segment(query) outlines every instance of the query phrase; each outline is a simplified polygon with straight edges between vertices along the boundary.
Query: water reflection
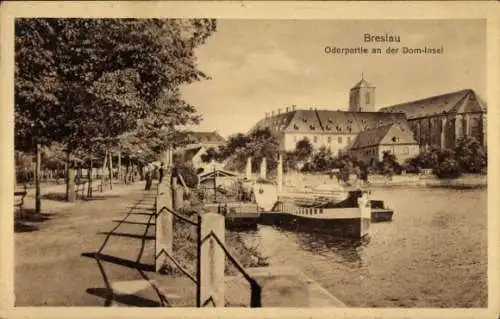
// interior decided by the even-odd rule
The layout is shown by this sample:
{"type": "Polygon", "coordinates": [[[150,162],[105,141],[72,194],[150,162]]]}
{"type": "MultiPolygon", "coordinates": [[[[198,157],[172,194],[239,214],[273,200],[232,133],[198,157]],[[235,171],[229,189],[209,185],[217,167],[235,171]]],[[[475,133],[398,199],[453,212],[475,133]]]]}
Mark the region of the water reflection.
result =
{"type": "Polygon", "coordinates": [[[331,257],[335,255],[342,258],[344,262],[355,263],[362,263],[362,256],[363,248],[370,243],[370,237],[365,237],[361,239],[342,238],[329,234],[309,232],[297,232],[295,235],[301,249],[324,257],[331,257]]]}
{"type": "MultiPolygon", "coordinates": [[[[241,232],[238,235],[249,245],[253,247],[259,247],[260,253],[267,257],[272,258],[276,253],[276,246],[283,248],[283,242],[288,247],[287,251],[300,251],[300,255],[306,255],[320,257],[321,261],[333,261],[341,263],[347,263],[362,266],[363,249],[370,243],[370,237],[365,237],[362,239],[356,239],[341,237],[329,234],[294,230],[273,226],[265,226],[261,225],[258,230],[249,230],[241,232]]],[[[279,252],[280,255],[285,254],[290,258],[289,253],[279,252]]]]}

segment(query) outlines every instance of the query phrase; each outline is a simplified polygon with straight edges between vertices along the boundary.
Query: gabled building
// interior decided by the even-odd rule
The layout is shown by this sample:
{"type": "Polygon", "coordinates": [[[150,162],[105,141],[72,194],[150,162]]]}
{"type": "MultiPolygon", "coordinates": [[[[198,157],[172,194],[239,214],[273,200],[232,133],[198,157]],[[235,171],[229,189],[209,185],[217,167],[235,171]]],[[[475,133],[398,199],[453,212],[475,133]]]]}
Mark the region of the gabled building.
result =
{"type": "Polygon", "coordinates": [[[415,140],[412,132],[406,123],[393,123],[365,130],[359,133],[349,151],[349,153],[357,158],[357,159],[362,160],[366,163],[370,163],[374,160],[382,161],[384,152],[389,152],[395,155],[398,162],[402,164],[408,159],[418,155],[419,151],[419,145],[415,140]]]}
{"type": "Polygon", "coordinates": [[[280,148],[284,151],[290,151],[294,150],[297,142],[303,139],[308,139],[316,150],[323,146],[329,149],[335,154],[347,151],[359,133],[365,130],[388,124],[397,123],[406,123],[406,118],[404,114],[386,114],[378,112],[354,112],[312,109],[297,109],[293,107],[283,113],[279,113],[271,116],[267,115],[251,129],[254,130],[267,127],[277,136],[280,142],[280,148]]]}
{"type": "Polygon", "coordinates": [[[390,113],[404,113],[408,119],[409,125],[414,134],[416,140],[422,148],[429,146],[435,146],[443,148],[454,148],[459,140],[467,136],[476,138],[482,145],[486,145],[486,128],[487,106],[485,102],[471,89],[459,91],[426,98],[418,100],[381,108],[379,112],[390,113]]]}
{"type": "Polygon", "coordinates": [[[226,143],[226,139],[222,136],[216,131],[210,132],[187,132],[187,139],[188,143],[186,148],[191,148],[197,146],[203,147],[207,149],[212,148],[216,148],[226,143]]]}
{"type": "Polygon", "coordinates": [[[380,157],[380,150],[384,150],[386,141],[382,139],[373,144],[367,143],[374,134],[375,141],[380,136],[384,137],[393,131],[399,142],[391,145],[401,144],[401,147],[395,146],[392,150],[397,151],[401,159],[409,154],[415,155],[414,142],[422,149],[432,145],[444,148],[454,148],[458,140],[466,136],[473,136],[484,145],[486,144],[486,103],[472,90],[464,90],[385,107],[375,112],[375,87],[363,78],[350,90],[348,111],[328,109],[287,107],[284,112],[280,109],[276,112],[267,113],[263,119],[256,123],[250,132],[257,129],[268,128],[277,136],[282,151],[291,151],[295,149],[297,142],[303,139],[308,139],[316,150],[324,145],[335,154],[348,151],[355,147],[352,152],[368,156],[367,152],[373,152],[371,156],[380,157]]]}

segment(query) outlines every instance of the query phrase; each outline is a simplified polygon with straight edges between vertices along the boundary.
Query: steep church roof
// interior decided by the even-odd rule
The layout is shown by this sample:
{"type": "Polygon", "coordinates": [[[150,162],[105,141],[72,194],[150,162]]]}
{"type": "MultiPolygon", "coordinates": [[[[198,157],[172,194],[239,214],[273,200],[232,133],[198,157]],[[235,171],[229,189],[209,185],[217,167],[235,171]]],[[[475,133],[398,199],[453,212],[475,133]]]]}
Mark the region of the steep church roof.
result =
{"type": "Polygon", "coordinates": [[[352,89],[360,88],[364,88],[371,87],[369,88],[375,87],[372,84],[363,79],[359,81],[352,89]]]}
{"type": "Polygon", "coordinates": [[[406,123],[391,123],[379,127],[368,129],[364,131],[359,133],[351,148],[355,149],[372,146],[383,145],[412,144],[418,144],[415,140],[412,132],[406,123]]]}
{"type": "Polygon", "coordinates": [[[398,112],[405,113],[408,119],[412,119],[449,113],[485,112],[486,112],[487,108],[486,104],[472,89],[467,89],[426,98],[381,108],[379,112],[389,113],[398,112]]]}

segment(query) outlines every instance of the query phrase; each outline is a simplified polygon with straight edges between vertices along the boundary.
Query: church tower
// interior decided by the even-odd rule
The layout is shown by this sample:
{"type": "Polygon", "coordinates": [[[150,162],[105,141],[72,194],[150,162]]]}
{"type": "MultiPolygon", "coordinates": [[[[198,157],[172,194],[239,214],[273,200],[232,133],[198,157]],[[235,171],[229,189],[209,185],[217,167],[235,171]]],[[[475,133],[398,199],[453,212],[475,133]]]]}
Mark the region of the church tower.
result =
{"type": "Polygon", "coordinates": [[[375,87],[365,80],[362,74],[362,79],[352,88],[350,89],[349,112],[375,112],[375,87]]]}

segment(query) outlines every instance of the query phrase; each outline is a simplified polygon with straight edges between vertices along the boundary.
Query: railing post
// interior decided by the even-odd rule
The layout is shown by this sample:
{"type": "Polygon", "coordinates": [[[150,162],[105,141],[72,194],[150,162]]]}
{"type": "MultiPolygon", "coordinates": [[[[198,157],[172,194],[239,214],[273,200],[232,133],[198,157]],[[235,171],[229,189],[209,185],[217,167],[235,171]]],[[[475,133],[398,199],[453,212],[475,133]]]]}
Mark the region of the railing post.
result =
{"type": "Polygon", "coordinates": [[[261,288],[259,284],[254,280],[252,279],[250,283],[251,291],[251,297],[250,306],[251,308],[255,308],[262,307],[261,300],[261,288]]]}
{"type": "Polygon", "coordinates": [[[176,211],[180,210],[184,208],[184,200],[183,196],[184,194],[182,186],[177,183],[177,179],[175,176],[173,179],[172,189],[173,197],[172,195],[173,200],[172,203],[173,209],[176,211]]]}
{"type": "Polygon", "coordinates": [[[155,269],[157,273],[167,266],[168,258],[162,251],[163,250],[171,256],[173,251],[173,217],[171,213],[165,210],[160,213],[161,209],[165,207],[172,210],[172,195],[170,185],[165,183],[162,184],[158,183],[158,194],[156,198],[156,220],[155,255],[155,269]]]}
{"type": "Polygon", "coordinates": [[[209,299],[211,298],[215,307],[224,307],[224,280],[225,254],[223,250],[212,236],[216,235],[223,244],[225,241],[225,233],[224,216],[215,213],[202,214],[200,220],[200,233],[201,237],[199,263],[199,298],[200,307],[201,306],[210,304],[209,299]]]}

